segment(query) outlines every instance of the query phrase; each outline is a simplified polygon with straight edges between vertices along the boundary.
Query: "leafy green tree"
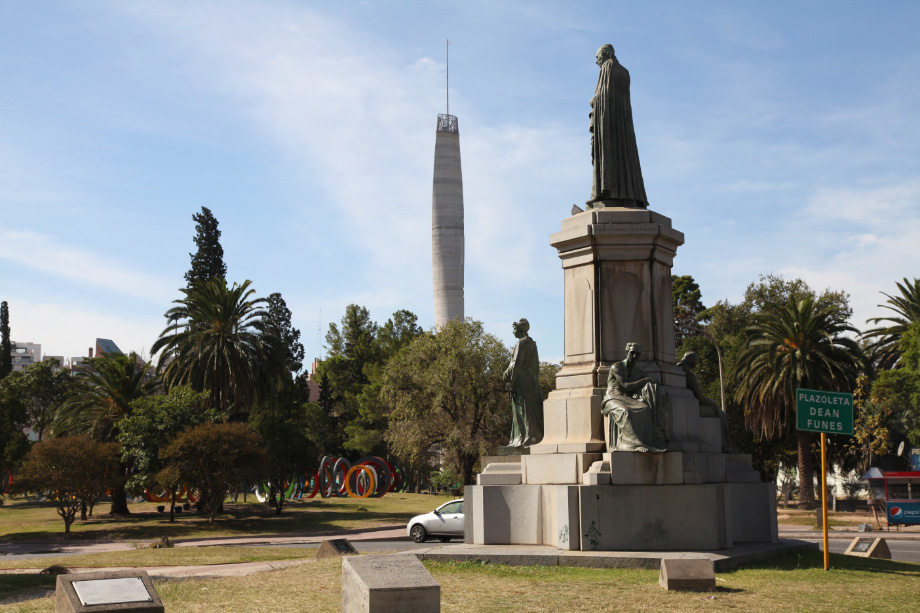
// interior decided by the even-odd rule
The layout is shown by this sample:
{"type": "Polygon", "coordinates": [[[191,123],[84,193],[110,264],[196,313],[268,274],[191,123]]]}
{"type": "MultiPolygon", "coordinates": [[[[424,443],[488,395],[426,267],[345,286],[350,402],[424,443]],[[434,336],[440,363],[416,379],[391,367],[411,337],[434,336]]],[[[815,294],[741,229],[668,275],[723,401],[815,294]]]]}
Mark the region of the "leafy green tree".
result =
{"type": "Polygon", "coordinates": [[[890,419],[890,413],[885,405],[878,406],[870,400],[871,384],[867,375],[861,375],[857,380],[857,385],[854,391],[854,435],[849,442],[848,451],[857,457],[855,469],[859,474],[864,474],[873,464],[874,458],[888,454],[891,438],[891,434],[887,423],[890,419]]]}
{"type": "Polygon", "coordinates": [[[86,434],[97,440],[110,442],[116,440],[121,421],[131,413],[131,406],[133,402],[156,391],[158,386],[152,368],[133,352],[129,355],[109,354],[86,360],[87,368],[78,369],[73,376],[75,385],[69,390],[54,426],[55,434],[86,434]]]}
{"type": "Polygon", "coordinates": [[[27,414],[25,402],[14,386],[8,385],[9,379],[0,380],[0,470],[14,470],[19,464],[29,449],[29,442],[23,430],[27,423],[27,414]]]}
{"type": "Polygon", "coordinates": [[[377,338],[380,353],[383,360],[389,359],[413,340],[422,334],[423,330],[417,325],[417,315],[405,309],[394,312],[392,316],[378,331],[377,338]]]}
{"type": "Polygon", "coordinates": [[[555,390],[556,384],[556,374],[562,369],[560,365],[548,362],[540,362],[539,367],[539,373],[538,378],[544,401],[546,399],[551,391],[555,390]]]}
{"type": "Polygon", "coordinates": [[[417,316],[406,310],[399,310],[378,330],[376,339],[378,348],[377,354],[378,362],[364,364],[362,371],[367,381],[354,399],[354,410],[345,426],[345,437],[344,445],[347,450],[359,456],[375,455],[386,456],[388,452],[384,435],[387,429],[388,403],[380,396],[383,383],[384,364],[424,331],[417,325],[417,316]]]}
{"type": "Polygon", "coordinates": [[[748,429],[745,423],[745,407],[736,397],[739,385],[734,377],[729,376],[746,346],[746,330],[753,322],[755,314],[763,310],[766,304],[785,303],[792,296],[800,300],[809,297],[821,305],[833,310],[846,320],[851,314],[847,295],[842,292],[826,290],[818,294],[800,279],[789,280],[773,274],[761,276],[747,287],[742,302],[734,304],[722,299],[698,317],[699,326],[713,339],[700,335],[686,336],[677,351],[679,357],[689,351],[697,352],[700,359],[697,374],[705,396],[720,399],[721,390],[716,342],[721,350],[724,365],[725,405],[733,444],[744,452],[751,454],[754,467],[761,472],[767,482],[774,481],[781,467],[793,472],[797,463],[797,443],[793,433],[788,431],[776,433],[774,437],[765,437],[748,429]]]}
{"type": "Polygon", "coordinates": [[[886,324],[863,332],[862,339],[869,341],[868,350],[876,360],[880,369],[890,369],[895,367],[901,354],[899,344],[900,337],[908,328],[912,324],[920,321],[920,279],[914,278],[912,282],[904,277],[903,283],[896,283],[900,293],[899,297],[883,293],[887,298],[886,303],[878,306],[891,311],[893,315],[868,319],[868,323],[875,324],[885,323],[886,324]]]}
{"type": "Polygon", "coordinates": [[[338,455],[344,448],[344,427],[341,420],[336,413],[335,406],[332,396],[332,390],[327,374],[322,374],[319,380],[320,393],[316,403],[306,403],[305,408],[308,424],[308,435],[316,446],[319,456],[338,455]]]}
{"type": "Polygon", "coordinates": [[[74,380],[65,372],[59,369],[57,360],[50,358],[28,365],[20,371],[13,372],[2,382],[22,400],[26,408],[26,425],[32,430],[39,441],[43,440],[57,419],[60,406],[74,386],[74,380]]]}
{"type": "Polygon", "coordinates": [[[743,306],[754,312],[762,310],[768,305],[785,304],[791,296],[800,301],[810,296],[818,307],[829,309],[845,320],[849,319],[852,315],[852,309],[849,304],[849,297],[846,292],[827,289],[819,293],[810,288],[806,282],[798,278],[790,280],[785,279],[777,274],[760,275],[758,282],[750,284],[745,292],[743,306]]]}
{"type": "Polygon", "coordinates": [[[310,408],[311,416],[322,417],[322,422],[312,427],[317,445],[335,454],[386,455],[387,448],[383,434],[387,427],[388,404],[380,396],[383,368],[389,359],[422,333],[414,314],[406,310],[397,311],[382,327],[372,320],[366,308],[352,304],[347,307],[341,322],[341,328],[332,323],[326,337],[328,356],[317,368],[321,389],[320,406],[326,414],[319,416],[315,407],[310,408]]]}
{"type": "Polygon", "coordinates": [[[284,356],[278,337],[269,322],[264,298],[255,298],[250,281],[230,286],[220,277],[181,290],[186,296],[174,302],[175,306],[165,314],[170,323],[150,349],[154,353],[161,352],[158,367],[167,390],[177,385],[190,385],[194,390],[208,393],[208,407],[238,418],[248,412],[258,393],[267,391],[284,369],[284,356]]]}
{"type": "Polygon", "coordinates": [[[901,333],[897,344],[898,360],[898,368],[881,372],[871,388],[871,402],[884,419],[884,425],[889,431],[889,443],[892,437],[908,438],[913,445],[920,446],[920,321],[909,324],[901,333]]]}
{"type": "MultiPolygon", "coordinates": [[[[87,435],[96,440],[109,443],[117,440],[122,419],[130,415],[132,405],[135,401],[156,391],[158,385],[151,368],[134,352],[128,355],[108,354],[85,361],[88,367],[77,370],[74,376],[75,384],[64,401],[54,425],[55,434],[87,435]]],[[[129,514],[123,480],[120,485],[112,488],[112,502],[110,514],[129,514]]],[[[118,472],[125,476],[130,467],[126,465],[121,465],[118,472]]]]}
{"type": "Polygon", "coordinates": [[[269,295],[266,304],[267,318],[279,339],[284,355],[285,366],[290,373],[296,374],[303,368],[304,348],[299,339],[301,335],[300,331],[293,327],[291,320],[292,314],[280,293],[275,292],[269,295]]]}
{"type": "Polygon", "coordinates": [[[92,505],[92,501],[105,492],[106,488],[116,486],[114,468],[118,463],[118,445],[114,443],[101,443],[84,436],[54,438],[37,443],[27,455],[14,487],[18,492],[40,491],[45,493],[65,522],[65,533],[69,533],[77,512],[83,507],[92,505]]]}
{"type": "Polygon", "coordinates": [[[218,222],[208,207],[202,207],[201,212],[194,214],[192,218],[196,223],[196,233],[194,240],[198,251],[189,254],[191,259],[191,269],[184,275],[189,288],[196,283],[208,281],[215,278],[226,278],[227,269],[223,259],[224,253],[220,241],[221,232],[218,228],[218,222]]]}
{"type": "Polygon", "coordinates": [[[381,394],[391,407],[386,437],[396,454],[419,466],[435,450],[442,454],[442,465],[462,476],[463,483],[471,483],[475,465],[481,456],[493,452],[508,436],[511,414],[502,372],[510,360],[510,351],[497,338],[484,332],[481,322],[452,320],[435,333],[421,334],[386,364],[381,394]]]}
{"type": "Polygon", "coordinates": [[[269,481],[268,502],[273,505],[276,516],[281,514],[284,501],[284,487],[295,475],[315,466],[317,458],[316,448],[308,435],[307,413],[302,393],[291,379],[285,377],[279,380],[272,394],[262,399],[254,406],[250,416],[250,425],[263,441],[268,458],[268,477],[269,481]]]}
{"type": "Polygon", "coordinates": [[[346,306],[346,311],[341,321],[341,330],[332,322],[326,335],[327,357],[324,363],[338,359],[336,368],[330,370],[330,381],[337,390],[358,392],[354,387],[368,383],[363,371],[364,364],[379,362],[379,346],[377,342],[378,325],[371,320],[369,312],[366,308],[355,304],[346,306]]]}
{"type": "Polygon", "coordinates": [[[674,309],[675,329],[675,347],[679,347],[685,338],[697,334],[696,328],[705,324],[705,315],[706,309],[701,300],[701,291],[699,286],[691,275],[672,276],[672,302],[674,309]]]}
{"type": "Polygon", "coordinates": [[[163,480],[187,482],[198,490],[209,516],[209,524],[213,522],[230,489],[243,482],[257,482],[267,476],[269,461],[261,440],[249,425],[240,423],[206,423],[186,430],[177,436],[162,453],[161,457],[167,463],[163,471],[169,473],[163,480]]]}
{"type": "MultiPolygon", "coordinates": [[[[733,369],[738,385],[736,399],[744,402],[747,427],[763,438],[773,438],[793,429],[795,420],[795,392],[799,387],[832,391],[852,391],[856,386],[857,377],[867,364],[859,345],[845,334],[857,332],[832,305],[821,306],[809,295],[801,300],[792,295],[784,304],[766,303],[761,311],[755,314],[752,323],[747,329],[745,347],[733,369]]],[[[807,507],[814,504],[813,480],[815,467],[811,433],[799,431],[797,435],[801,499],[807,507]]]]}
{"type": "Polygon", "coordinates": [[[8,302],[2,301],[0,304],[0,381],[12,372],[12,358],[11,354],[12,350],[10,334],[8,302]]]}
{"type": "Polygon", "coordinates": [[[202,393],[197,393],[186,386],[175,386],[165,395],[161,394],[146,396],[132,401],[130,413],[119,422],[118,441],[122,444],[121,457],[123,463],[133,468],[125,488],[137,496],[146,488],[162,487],[171,493],[170,522],[174,521],[177,490],[182,484],[176,481],[157,482],[156,476],[165,468],[165,461],[160,457],[163,450],[184,430],[200,424],[216,421],[218,417],[213,411],[206,410],[207,396],[202,393]]]}

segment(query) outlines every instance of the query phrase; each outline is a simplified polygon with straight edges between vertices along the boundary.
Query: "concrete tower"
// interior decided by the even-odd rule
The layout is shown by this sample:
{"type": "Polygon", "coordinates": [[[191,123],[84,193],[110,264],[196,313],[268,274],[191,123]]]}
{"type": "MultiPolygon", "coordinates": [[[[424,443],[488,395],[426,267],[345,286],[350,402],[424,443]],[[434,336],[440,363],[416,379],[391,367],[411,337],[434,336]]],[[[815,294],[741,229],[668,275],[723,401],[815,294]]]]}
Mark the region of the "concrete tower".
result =
{"type": "Polygon", "coordinates": [[[462,180],[458,122],[457,117],[449,114],[449,101],[448,114],[438,114],[434,164],[432,214],[432,257],[435,324],[438,329],[451,319],[464,319],[464,220],[462,180]]]}

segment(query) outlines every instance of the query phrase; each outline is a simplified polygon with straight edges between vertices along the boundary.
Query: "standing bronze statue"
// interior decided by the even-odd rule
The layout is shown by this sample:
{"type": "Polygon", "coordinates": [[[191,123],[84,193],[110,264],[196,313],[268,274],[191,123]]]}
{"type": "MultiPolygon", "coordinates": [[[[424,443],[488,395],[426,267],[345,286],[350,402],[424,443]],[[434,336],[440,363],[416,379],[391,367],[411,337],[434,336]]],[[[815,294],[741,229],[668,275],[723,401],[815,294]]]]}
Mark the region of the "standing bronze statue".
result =
{"type": "Polygon", "coordinates": [[[506,453],[522,453],[528,447],[541,441],[544,433],[543,406],[543,397],[539,382],[539,361],[536,343],[529,335],[529,322],[523,318],[512,324],[514,336],[519,339],[513,350],[511,362],[503,374],[506,381],[512,402],[512,429],[509,444],[500,451],[506,453]]]}
{"type": "Polygon", "coordinates": [[[626,347],[626,359],[613,365],[609,371],[607,391],[603,400],[601,413],[609,416],[609,451],[665,452],[667,445],[666,414],[669,398],[664,390],[637,365],[642,349],[638,343],[628,343],[626,347]]]}
{"type": "Polygon", "coordinates": [[[721,420],[722,448],[723,453],[738,453],[737,449],[732,446],[727,416],[715,400],[704,396],[696,376],[692,370],[698,364],[699,358],[697,352],[687,352],[678,364],[682,369],[685,375],[687,388],[691,390],[699,403],[699,416],[704,417],[717,417],[721,420]]]}
{"type": "Polygon", "coordinates": [[[612,45],[606,43],[597,52],[596,59],[600,72],[594,96],[591,101],[589,127],[592,137],[593,185],[591,198],[587,203],[587,208],[597,208],[605,206],[622,206],[647,208],[648,204],[640,164],[631,109],[629,72],[616,59],[612,45]]]}

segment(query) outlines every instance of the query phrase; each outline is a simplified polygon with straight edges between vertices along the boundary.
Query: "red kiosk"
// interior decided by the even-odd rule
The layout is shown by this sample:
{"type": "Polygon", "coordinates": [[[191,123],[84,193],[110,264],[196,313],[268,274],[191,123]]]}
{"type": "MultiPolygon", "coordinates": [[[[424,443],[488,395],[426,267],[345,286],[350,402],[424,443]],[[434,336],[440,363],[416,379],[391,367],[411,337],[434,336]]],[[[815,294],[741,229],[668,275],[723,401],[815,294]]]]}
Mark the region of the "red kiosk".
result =
{"type": "Polygon", "coordinates": [[[868,481],[870,504],[884,505],[888,526],[913,525],[920,525],[920,471],[893,471],[885,472],[873,466],[862,478],[868,481]]]}

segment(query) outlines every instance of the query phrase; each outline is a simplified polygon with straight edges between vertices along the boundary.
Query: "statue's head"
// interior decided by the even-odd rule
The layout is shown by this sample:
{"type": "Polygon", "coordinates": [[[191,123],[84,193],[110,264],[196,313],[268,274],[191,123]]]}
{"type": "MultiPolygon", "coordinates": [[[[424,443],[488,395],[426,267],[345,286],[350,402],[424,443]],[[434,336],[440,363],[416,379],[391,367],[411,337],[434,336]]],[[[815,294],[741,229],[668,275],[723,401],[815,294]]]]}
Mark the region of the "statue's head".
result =
{"type": "Polygon", "coordinates": [[[514,334],[516,338],[522,338],[527,335],[530,325],[526,318],[521,318],[520,320],[512,324],[514,334]]]}
{"type": "Polygon", "coordinates": [[[625,351],[626,350],[627,361],[634,361],[638,359],[641,355],[642,349],[641,344],[631,342],[626,345],[625,351]]]}
{"type": "Polygon", "coordinates": [[[596,62],[599,66],[609,59],[614,58],[614,47],[610,44],[603,44],[598,50],[596,56],[596,62]]]}
{"type": "Polygon", "coordinates": [[[684,354],[683,358],[681,359],[680,364],[684,364],[691,369],[696,366],[699,361],[699,357],[697,353],[692,351],[684,354]]]}

